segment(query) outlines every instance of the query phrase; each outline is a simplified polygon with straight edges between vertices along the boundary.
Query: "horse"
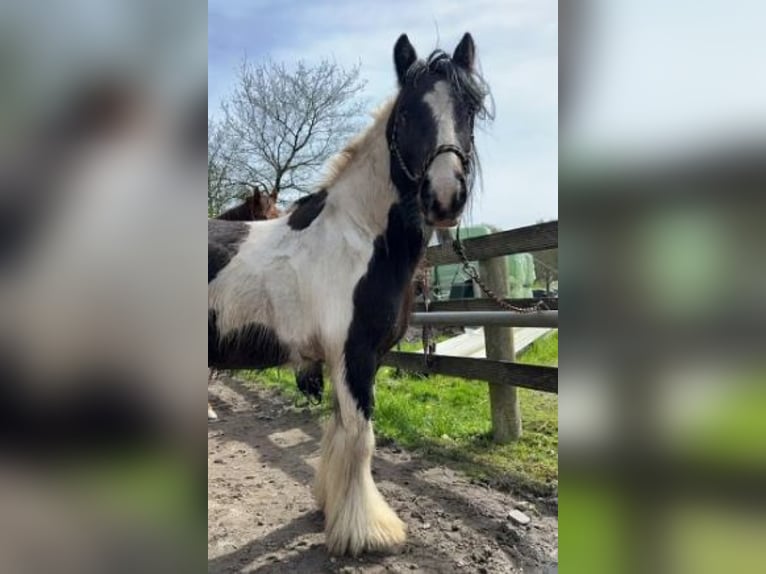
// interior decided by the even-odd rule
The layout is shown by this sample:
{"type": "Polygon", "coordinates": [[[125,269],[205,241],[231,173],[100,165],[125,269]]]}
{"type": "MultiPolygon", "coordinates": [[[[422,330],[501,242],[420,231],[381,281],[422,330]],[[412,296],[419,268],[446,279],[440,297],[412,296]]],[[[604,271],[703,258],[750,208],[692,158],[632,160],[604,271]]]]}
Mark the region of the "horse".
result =
{"type": "Polygon", "coordinates": [[[475,45],[470,33],[465,33],[451,56],[438,49],[425,60],[419,59],[406,34],[400,35],[392,50],[399,92],[379,109],[370,125],[331,161],[328,174],[316,192],[302,199],[290,215],[273,220],[250,222],[208,220],[208,364],[217,368],[267,368],[290,363],[297,368],[320,360],[325,363],[332,382],[334,413],[325,424],[313,494],[324,515],[326,547],[331,554],[356,556],[362,552],[391,550],[406,540],[406,526],[382,497],[372,478],[374,379],[382,357],[402,334],[398,319],[411,281],[424,252],[424,226],[449,227],[456,225],[472,192],[477,160],[473,136],[475,119],[486,114],[487,86],[475,69],[475,45]]]}
{"type": "Polygon", "coordinates": [[[270,193],[254,189],[252,194],[247,197],[242,203],[218,215],[216,219],[222,220],[239,221],[253,221],[271,219],[279,217],[280,213],[277,207],[277,191],[275,190],[270,193]]]}

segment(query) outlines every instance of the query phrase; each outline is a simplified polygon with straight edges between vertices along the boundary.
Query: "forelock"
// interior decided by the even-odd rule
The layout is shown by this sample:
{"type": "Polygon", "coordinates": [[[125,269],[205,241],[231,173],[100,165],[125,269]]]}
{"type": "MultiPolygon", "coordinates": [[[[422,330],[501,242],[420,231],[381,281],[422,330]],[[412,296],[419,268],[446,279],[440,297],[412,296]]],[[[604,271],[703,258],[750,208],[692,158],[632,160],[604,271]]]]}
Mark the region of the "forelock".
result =
{"type": "Polygon", "coordinates": [[[442,50],[438,49],[433,51],[425,61],[421,60],[416,61],[407,71],[404,81],[405,85],[416,86],[418,82],[424,75],[431,74],[439,76],[448,82],[455,96],[463,101],[475,110],[476,115],[481,119],[492,119],[494,115],[489,106],[491,100],[489,86],[477,71],[470,72],[455,65],[449,55],[442,50]]]}

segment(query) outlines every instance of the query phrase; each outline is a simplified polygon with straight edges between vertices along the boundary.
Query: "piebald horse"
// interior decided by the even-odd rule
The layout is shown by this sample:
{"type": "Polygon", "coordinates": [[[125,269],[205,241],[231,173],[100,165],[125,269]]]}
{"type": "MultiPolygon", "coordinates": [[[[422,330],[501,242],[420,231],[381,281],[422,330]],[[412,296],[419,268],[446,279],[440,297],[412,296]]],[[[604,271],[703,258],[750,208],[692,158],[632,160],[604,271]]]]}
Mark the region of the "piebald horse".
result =
{"type": "Polygon", "coordinates": [[[374,378],[382,355],[396,343],[398,315],[424,248],[424,225],[447,227],[456,225],[471,191],[475,172],[474,119],[487,110],[483,104],[489,90],[474,69],[475,46],[471,36],[466,33],[451,56],[438,50],[422,61],[405,34],[393,46],[399,93],[378,112],[372,125],[336,157],[320,190],[302,199],[289,216],[262,222],[209,221],[209,358],[211,368],[265,368],[290,363],[297,367],[324,360],[332,383],[335,410],[324,430],[314,491],[318,507],[324,511],[326,543],[330,553],[356,555],[364,551],[386,550],[405,542],[406,528],[375,486],[370,469],[374,443],[372,423],[374,378]]]}

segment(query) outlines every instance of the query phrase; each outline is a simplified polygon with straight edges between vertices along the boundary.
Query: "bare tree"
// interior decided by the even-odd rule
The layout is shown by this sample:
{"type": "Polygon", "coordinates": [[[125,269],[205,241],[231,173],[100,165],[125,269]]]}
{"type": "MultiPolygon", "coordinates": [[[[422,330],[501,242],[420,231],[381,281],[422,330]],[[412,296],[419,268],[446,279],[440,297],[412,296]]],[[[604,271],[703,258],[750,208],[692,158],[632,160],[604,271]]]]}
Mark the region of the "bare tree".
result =
{"type": "Polygon", "coordinates": [[[224,181],[229,186],[241,185],[275,191],[278,195],[283,192],[304,193],[311,191],[320,169],[330,156],[340,150],[348,138],[358,129],[365,104],[360,95],[365,83],[360,77],[359,65],[347,70],[332,61],[324,60],[314,67],[302,61],[291,67],[269,60],[253,65],[246,60],[241,65],[237,84],[232,94],[223,104],[225,118],[222,125],[226,162],[224,181]]]}
{"type": "Polygon", "coordinates": [[[228,180],[231,155],[227,149],[224,132],[219,124],[208,118],[208,217],[215,217],[220,213],[223,207],[233,196],[227,184],[228,180]]]}

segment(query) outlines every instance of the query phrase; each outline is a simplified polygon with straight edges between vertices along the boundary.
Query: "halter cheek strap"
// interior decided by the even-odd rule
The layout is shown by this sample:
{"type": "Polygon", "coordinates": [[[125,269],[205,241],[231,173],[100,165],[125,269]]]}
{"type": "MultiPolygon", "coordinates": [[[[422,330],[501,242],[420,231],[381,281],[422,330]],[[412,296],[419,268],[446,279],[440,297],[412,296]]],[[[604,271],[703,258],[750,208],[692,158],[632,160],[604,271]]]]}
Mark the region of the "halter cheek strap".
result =
{"type": "Polygon", "coordinates": [[[398,147],[393,140],[390,149],[396,158],[401,169],[407,178],[414,183],[422,183],[429,167],[439,155],[447,153],[454,153],[460,159],[463,169],[467,173],[470,169],[470,159],[458,146],[451,144],[443,144],[438,146],[427,158],[418,174],[413,174],[407,166],[402,157],[398,147]]]}

